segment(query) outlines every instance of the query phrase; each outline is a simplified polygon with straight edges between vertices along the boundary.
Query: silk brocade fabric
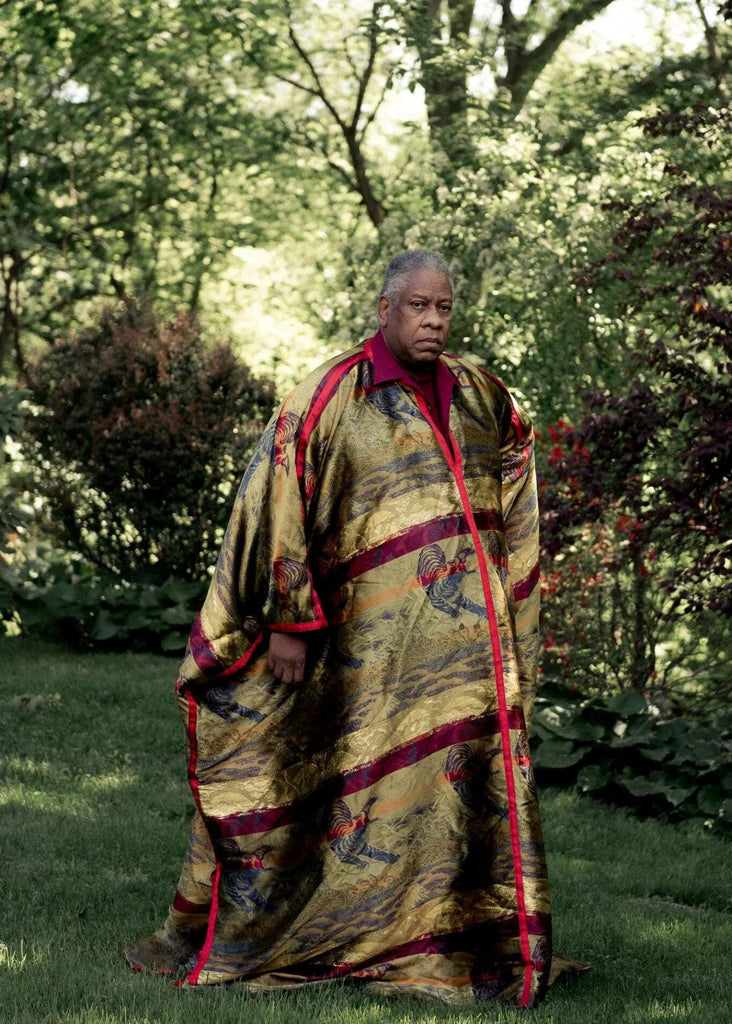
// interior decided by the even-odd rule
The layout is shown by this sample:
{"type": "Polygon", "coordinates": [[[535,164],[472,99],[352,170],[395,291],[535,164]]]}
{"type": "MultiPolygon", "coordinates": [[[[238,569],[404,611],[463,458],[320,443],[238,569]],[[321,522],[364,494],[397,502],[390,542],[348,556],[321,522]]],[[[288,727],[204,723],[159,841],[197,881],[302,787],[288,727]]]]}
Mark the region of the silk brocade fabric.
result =
{"type": "Polygon", "coordinates": [[[186,726],[190,780],[198,808],[172,914],[179,924],[207,926],[200,948],[187,964],[186,982],[203,985],[236,980],[257,989],[343,978],[378,992],[419,994],[449,1001],[496,999],[527,1007],[541,1001],[551,970],[550,904],[541,828],[527,735],[535,689],[538,646],[538,518],[531,424],[503,384],[463,358],[441,356],[454,380],[447,435],[437,428],[422,397],[396,382],[375,383],[369,341],[321,366],[287,398],[266,429],[240,487],[208,596],[193,629],[176,691],[186,726]],[[298,687],[280,682],[267,669],[268,630],[308,634],[306,681],[298,687]]]}

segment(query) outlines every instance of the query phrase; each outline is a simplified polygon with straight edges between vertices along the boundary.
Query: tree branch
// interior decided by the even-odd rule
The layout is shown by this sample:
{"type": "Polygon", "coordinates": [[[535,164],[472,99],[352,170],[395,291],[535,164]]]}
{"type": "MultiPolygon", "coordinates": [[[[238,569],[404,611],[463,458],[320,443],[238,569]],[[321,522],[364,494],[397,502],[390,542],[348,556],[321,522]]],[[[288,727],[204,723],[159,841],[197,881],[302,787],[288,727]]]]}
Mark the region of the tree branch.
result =
{"type": "Polygon", "coordinates": [[[372,12],[368,59],[363,73],[358,81],[358,92],[350,123],[346,123],[327,94],[320,76],[310,55],[299,40],[292,21],[290,8],[288,3],[288,36],[296,52],[307,68],[315,87],[308,88],[294,80],[289,81],[295,88],[301,88],[320,99],[338,127],[346,144],[356,180],[352,181],[348,175],[346,179],[360,195],[372,223],[378,228],[385,218],[385,212],[381,202],[375,194],[367,172],[365,159],[361,146],[363,131],[359,133],[358,126],[366,91],[374,69],[378,46],[377,15],[381,0],[375,0],[372,12]]]}
{"type": "MultiPolygon", "coordinates": [[[[296,34],[292,23],[289,19],[289,11],[288,14],[288,35],[298,55],[305,64],[315,84],[315,90],[313,94],[319,97],[326,107],[331,115],[342,130],[345,130],[346,126],[335,106],[329,99],[326,94],[319,75],[310,56],[300,42],[296,34]]],[[[306,90],[312,92],[314,90],[306,90]]]]}
{"type": "Polygon", "coordinates": [[[701,0],[695,0],[704,28],[704,33],[709,55],[709,62],[717,87],[719,98],[723,106],[728,106],[730,102],[730,95],[726,80],[727,63],[725,59],[713,28],[708,19],[701,0]]]}
{"type": "Polygon", "coordinates": [[[507,63],[506,73],[498,79],[499,84],[509,89],[514,113],[518,113],[534,83],[561,45],[578,26],[590,20],[607,8],[615,0],[586,0],[573,4],[560,13],[542,41],[531,50],[527,50],[527,42],[530,25],[529,11],[521,21],[517,22],[511,8],[510,0],[502,0],[505,20],[502,26],[507,63]],[[509,40],[509,33],[513,33],[513,41],[509,40]]]}
{"type": "Polygon", "coordinates": [[[380,5],[379,0],[373,3],[369,34],[369,51],[366,65],[359,81],[359,86],[350,127],[355,131],[360,118],[366,91],[373,72],[378,51],[378,37],[377,18],[380,5]]]}

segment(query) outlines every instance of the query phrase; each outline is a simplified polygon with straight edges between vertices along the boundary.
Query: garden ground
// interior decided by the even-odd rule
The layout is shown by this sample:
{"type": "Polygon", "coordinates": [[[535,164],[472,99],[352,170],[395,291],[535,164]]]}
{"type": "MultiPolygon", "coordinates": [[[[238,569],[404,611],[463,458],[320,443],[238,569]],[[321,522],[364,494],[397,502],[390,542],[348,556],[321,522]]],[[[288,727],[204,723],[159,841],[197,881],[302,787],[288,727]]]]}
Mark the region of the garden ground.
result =
{"type": "MultiPolygon", "coordinates": [[[[297,1024],[408,1024],[511,1024],[527,1018],[522,1011],[489,1006],[461,1008],[364,996],[336,984],[256,998],[237,986],[213,989],[175,988],[168,979],[133,973],[123,961],[122,947],[160,924],[176,881],[192,805],[185,778],[181,730],[172,693],[175,660],[135,654],[83,654],[20,639],[0,640],[0,731],[0,848],[3,860],[0,902],[0,1021],[10,1024],[297,1024]]],[[[716,1024],[729,1018],[732,845],[694,828],[633,819],[619,811],[564,792],[549,791],[542,802],[554,904],[556,946],[567,955],[591,961],[592,971],[558,984],[531,1020],[541,1024],[649,1024],[665,1022],[716,1024]]]]}

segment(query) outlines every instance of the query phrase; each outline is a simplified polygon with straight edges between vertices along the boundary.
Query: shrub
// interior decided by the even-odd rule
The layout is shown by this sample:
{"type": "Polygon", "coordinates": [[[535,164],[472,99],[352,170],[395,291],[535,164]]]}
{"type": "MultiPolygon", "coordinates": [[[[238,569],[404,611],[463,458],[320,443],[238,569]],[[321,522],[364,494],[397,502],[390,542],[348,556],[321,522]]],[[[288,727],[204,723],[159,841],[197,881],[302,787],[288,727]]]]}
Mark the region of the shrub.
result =
{"type": "Polygon", "coordinates": [[[27,411],[24,401],[29,395],[26,391],[5,383],[0,383],[0,622],[14,619],[13,600],[15,577],[9,563],[10,548],[17,534],[30,520],[28,509],[23,507],[11,484],[14,469],[11,449],[20,430],[27,411]]]}
{"type": "Polygon", "coordinates": [[[663,710],[632,689],[617,693],[608,698],[582,698],[577,691],[556,682],[545,685],[536,700],[532,742],[534,764],[539,780],[546,784],[572,785],[581,792],[632,808],[637,814],[674,820],[691,819],[732,838],[732,719],[699,719],[675,716],[671,705],[662,700],[663,710]]]}
{"type": "Polygon", "coordinates": [[[169,324],[161,324],[148,306],[128,304],[105,312],[98,326],[74,338],[58,342],[28,370],[28,385],[38,408],[26,430],[27,454],[34,467],[36,491],[46,500],[42,525],[57,543],[82,555],[92,565],[121,580],[134,581],[153,567],[159,583],[171,577],[198,582],[216,557],[234,488],[273,405],[272,386],[255,379],[226,344],[209,350],[202,344],[197,323],[183,314],[169,324]]]}

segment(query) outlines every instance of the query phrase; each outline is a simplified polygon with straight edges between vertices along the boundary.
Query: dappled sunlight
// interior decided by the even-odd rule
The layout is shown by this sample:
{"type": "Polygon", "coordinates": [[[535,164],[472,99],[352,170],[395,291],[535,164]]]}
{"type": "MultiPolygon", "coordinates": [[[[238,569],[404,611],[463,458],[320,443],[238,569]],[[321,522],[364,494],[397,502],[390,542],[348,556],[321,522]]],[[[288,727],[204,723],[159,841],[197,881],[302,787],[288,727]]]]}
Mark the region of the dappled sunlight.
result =
{"type": "MultiPolygon", "coordinates": [[[[669,907],[667,912],[674,915],[669,919],[651,921],[635,918],[628,922],[629,932],[635,940],[644,941],[662,948],[667,952],[675,945],[680,950],[688,948],[691,943],[699,941],[701,931],[706,935],[711,929],[708,912],[704,914],[704,920],[699,919],[699,913],[694,914],[694,908],[680,907],[669,907]]],[[[662,910],[668,905],[660,904],[662,910]]]]}
{"type": "Polygon", "coordinates": [[[137,772],[127,771],[122,771],[103,775],[85,775],[80,777],[76,783],[82,792],[92,793],[117,791],[135,784],[140,780],[137,772]]]}
{"type": "Polygon", "coordinates": [[[47,949],[40,950],[36,945],[30,947],[22,938],[16,947],[0,941],[0,972],[19,973],[27,968],[41,966],[47,958],[47,949]]]}
{"type": "Polygon", "coordinates": [[[119,889],[123,886],[140,885],[144,885],[150,881],[150,874],[139,868],[132,868],[129,870],[122,870],[115,865],[99,870],[99,881],[106,884],[111,888],[119,889]]]}
{"type": "Polygon", "coordinates": [[[38,763],[18,758],[10,758],[6,774],[27,776],[6,781],[0,789],[0,807],[8,808],[16,806],[29,810],[59,813],[79,818],[90,818],[99,811],[92,797],[117,792],[137,784],[139,780],[137,773],[127,770],[95,775],[89,774],[75,775],[67,770],[56,772],[45,762],[38,763]],[[36,788],[39,784],[44,785],[43,789],[36,788]]]}
{"type": "Polygon", "coordinates": [[[58,813],[77,818],[90,818],[94,816],[95,810],[92,806],[79,800],[75,794],[60,795],[55,792],[35,790],[19,782],[5,784],[0,792],[0,806],[9,809],[15,807],[20,808],[25,812],[38,811],[58,813]]]}
{"type": "Polygon", "coordinates": [[[688,1001],[681,1005],[671,1000],[665,1001],[654,1000],[649,1006],[644,1008],[634,1004],[622,1019],[630,1024],[651,1024],[656,1021],[662,1024],[673,1021],[692,1021],[697,1020],[701,1005],[695,1001],[688,1001]]]}
{"type": "Polygon", "coordinates": [[[137,773],[125,768],[101,774],[95,774],[87,772],[77,774],[67,766],[58,768],[47,761],[40,761],[19,756],[10,756],[4,759],[4,769],[5,775],[19,776],[27,780],[32,780],[37,783],[56,784],[67,783],[73,780],[74,793],[119,790],[136,783],[138,779],[137,773]]]}
{"type": "Polygon", "coordinates": [[[241,355],[255,374],[270,377],[275,383],[278,394],[282,397],[312,370],[332,354],[303,315],[297,316],[303,301],[297,289],[308,289],[310,299],[323,303],[327,285],[306,283],[306,276],[299,251],[287,251],[286,245],[276,252],[250,247],[237,248],[232,252],[227,266],[217,279],[208,284],[206,292],[208,302],[224,309],[241,355]],[[272,297],[279,290],[281,294],[278,301],[272,297]]]}

